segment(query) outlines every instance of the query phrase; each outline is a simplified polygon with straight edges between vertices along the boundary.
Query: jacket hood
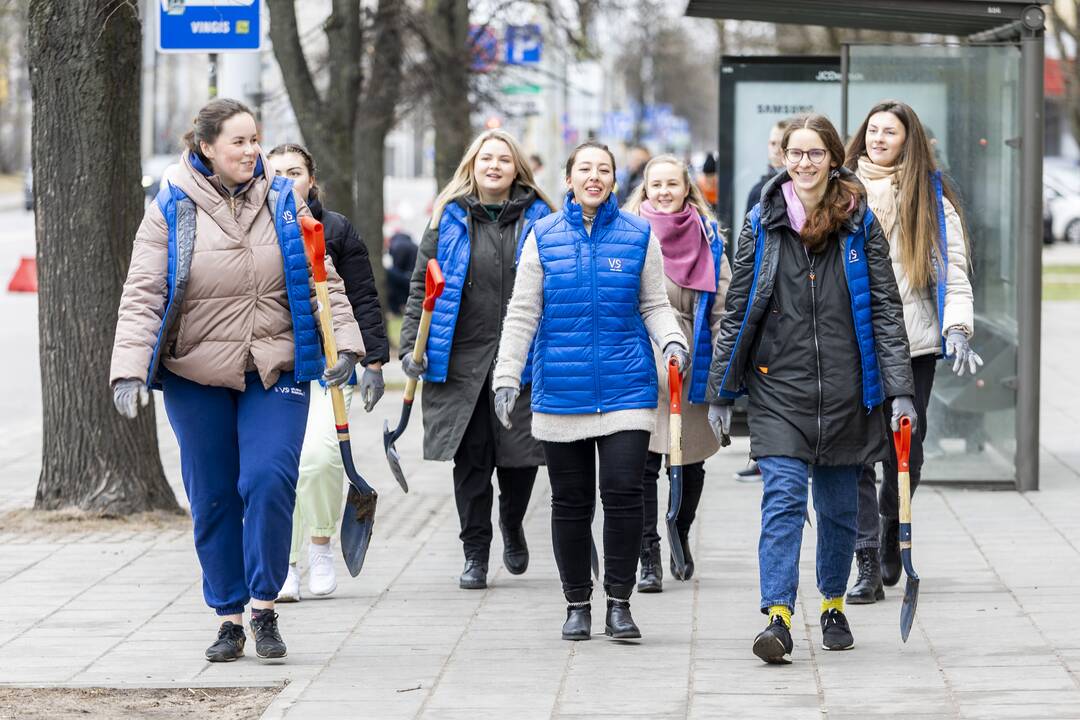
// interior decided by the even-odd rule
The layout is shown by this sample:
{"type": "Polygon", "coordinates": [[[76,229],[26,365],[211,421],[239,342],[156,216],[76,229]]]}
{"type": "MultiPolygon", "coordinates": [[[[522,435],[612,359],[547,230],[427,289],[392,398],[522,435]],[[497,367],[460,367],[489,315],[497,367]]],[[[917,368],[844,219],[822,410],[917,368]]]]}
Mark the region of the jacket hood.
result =
{"type": "Polygon", "coordinates": [[[536,199],[536,191],[515,182],[511,188],[510,199],[504,203],[501,211],[497,219],[493,221],[479,198],[473,195],[463,196],[457,199],[458,204],[469,213],[473,220],[483,223],[492,222],[497,222],[501,224],[513,224],[536,199]]]}
{"type": "MultiPolygon", "coordinates": [[[[783,169],[776,173],[765,185],[762,190],[761,211],[761,217],[763,224],[767,227],[776,227],[782,225],[790,227],[787,217],[787,205],[781,186],[791,178],[787,170],[783,169]]],[[[844,224],[850,230],[857,228],[862,221],[867,208],[865,191],[858,196],[853,212],[844,224]]],[[[861,188],[862,184],[854,172],[842,166],[837,169],[841,177],[855,182],[861,188]]]]}
{"type": "MultiPolygon", "coordinates": [[[[212,215],[220,208],[230,213],[227,198],[229,194],[218,178],[197,155],[185,150],[181,156],[180,169],[170,181],[182,190],[200,208],[212,215]]],[[[256,161],[254,178],[235,190],[234,197],[245,196],[247,200],[258,206],[264,203],[268,192],[270,184],[264,169],[267,165],[266,158],[260,154],[256,161]]]]}

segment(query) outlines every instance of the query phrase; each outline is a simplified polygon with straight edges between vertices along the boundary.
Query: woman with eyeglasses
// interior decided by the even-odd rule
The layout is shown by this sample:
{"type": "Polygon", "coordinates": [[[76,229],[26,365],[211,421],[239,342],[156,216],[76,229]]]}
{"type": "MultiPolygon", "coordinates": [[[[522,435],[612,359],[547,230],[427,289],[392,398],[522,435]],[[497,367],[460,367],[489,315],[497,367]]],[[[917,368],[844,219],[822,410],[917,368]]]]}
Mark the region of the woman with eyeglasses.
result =
{"type": "Polygon", "coordinates": [[[914,420],[913,385],[902,306],[889,259],[887,240],[865,201],[865,192],[854,174],[842,166],[845,150],[833,125],[822,114],[794,117],[781,142],[785,167],[763,189],[760,202],[749,213],[743,227],[709,378],[710,422],[719,437],[730,432],[731,404],[737,395],[748,394],[751,453],[764,475],[759,545],[760,609],[769,618],[767,627],[754,639],[753,653],[767,663],[790,664],[793,645],[790,630],[798,585],[800,552],[811,474],[817,533],[817,585],[822,597],[820,621],[824,650],[847,650],[855,645],[843,606],[856,538],[857,484],[863,466],[887,456],[885,400],[891,400],[891,424],[895,428],[903,415],[914,420]]]}
{"type": "MultiPolygon", "coordinates": [[[[931,143],[917,115],[907,104],[888,99],[871,108],[847,149],[846,167],[855,172],[867,189],[868,203],[882,227],[889,244],[890,259],[903,302],[906,331],[910,347],[915,388],[915,407],[921,421],[912,436],[909,464],[912,494],[919,486],[927,424],[925,418],[938,360],[943,356],[953,359],[952,370],[961,376],[975,373],[983,361],[968,343],[974,332],[973,292],[968,275],[968,256],[965,230],[957,198],[936,167],[931,143]]],[[[900,580],[899,516],[896,456],[891,448],[883,464],[883,479],[879,498],[875,491],[875,470],[871,464],[864,469],[859,482],[859,532],[856,547],[858,579],[847,600],[854,604],[869,604],[884,599],[883,585],[893,586],[900,580]]]]}

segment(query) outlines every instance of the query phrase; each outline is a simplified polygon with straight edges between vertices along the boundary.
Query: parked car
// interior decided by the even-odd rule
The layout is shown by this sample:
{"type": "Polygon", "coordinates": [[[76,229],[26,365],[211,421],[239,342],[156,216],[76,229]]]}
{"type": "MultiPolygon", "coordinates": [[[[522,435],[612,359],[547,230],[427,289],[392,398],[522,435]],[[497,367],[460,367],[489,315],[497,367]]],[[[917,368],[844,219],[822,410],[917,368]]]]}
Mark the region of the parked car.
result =
{"type": "Polygon", "coordinates": [[[33,186],[33,179],[32,168],[28,167],[24,175],[24,182],[23,186],[24,196],[24,206],[26,211],[32,211],[34,207],[33,186]]]}
{"type": "Polygon", "coordinates": [[[147,198],[147,202],[152,201],[159,191],[163,174],[169,166],[176,163],[177,155],[153,155],[143,162],[143,172],[141,183],[147,198]]]}
{"type": "Polygon", "coordinates": [[[1073,191],[1068,186],[1056,183],[1051,179],[1044,176],[1044,207],[1048,210],[1052,220],[1052,235],[1054,239],[1080,245],[1080,192],[1073,191]]]}

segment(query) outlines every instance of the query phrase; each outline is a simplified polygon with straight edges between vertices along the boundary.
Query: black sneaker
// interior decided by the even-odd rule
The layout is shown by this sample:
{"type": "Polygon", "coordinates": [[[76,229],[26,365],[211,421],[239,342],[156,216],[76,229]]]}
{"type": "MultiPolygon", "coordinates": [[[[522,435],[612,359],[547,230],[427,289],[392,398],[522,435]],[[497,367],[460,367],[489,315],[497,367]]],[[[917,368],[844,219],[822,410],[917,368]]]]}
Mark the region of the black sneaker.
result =
{"type": "Polygon", "coordinates": [[[219,629],[218,640],[209,647],[205,653],[206,659],[211,662],[231,662],[243,656],[246,637],[243,626],[235,624],[230,621],[224,621],[219,629]]]}
{"type": "Polygon", "coordinates": [[[271,609],[254,611],[250,623],[256,643],[256,655],[263,659],[278,659],[287,657],[287,648],[278,630],[277,622],[278,614],[271,609]]]}
{"type": "Polygon", "coordinates": [[[826,650],[835,651],[851,649],[854,645],[854,640],[847,619],[843,612],[834,608],[822,614],[820,619],[823,636],[822,647],[826,650]]]}
{"type": "Polygon", "coordinates": [[[754,642],[753,649],[754,654],[766,663],[773,664],[792,664],[791,654],[793,649],[793,644],[790,632],[780,615],[773,615],[767,628],[757,635],[754,642]]]}

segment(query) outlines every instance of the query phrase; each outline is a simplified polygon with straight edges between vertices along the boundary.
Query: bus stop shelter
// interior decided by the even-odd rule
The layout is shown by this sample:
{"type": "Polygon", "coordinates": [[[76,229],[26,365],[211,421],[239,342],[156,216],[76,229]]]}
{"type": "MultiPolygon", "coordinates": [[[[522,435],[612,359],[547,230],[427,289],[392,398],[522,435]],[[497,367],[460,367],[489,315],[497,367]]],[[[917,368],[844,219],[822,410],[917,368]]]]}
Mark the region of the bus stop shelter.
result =
{"type": "Polygon", "coordinates": [[[929,431],[924,479],[934,481],[1002,485],[1022,490],[1039,489],[1039,374],[1041,327],[1043,100],[1045,1],[902,0],[688,0],[687,16],[939,35],[942,41],[912,46],[847,42],[842,47],[838,113],[828,112],[846,137],[875,101],[892,97],[911,103],[936,139],[939,163],[963,198],[972,256],[976,311],[975,346],[988,362],[977,379],[955,377],[940,367],[929,413],[929,431]]]}

